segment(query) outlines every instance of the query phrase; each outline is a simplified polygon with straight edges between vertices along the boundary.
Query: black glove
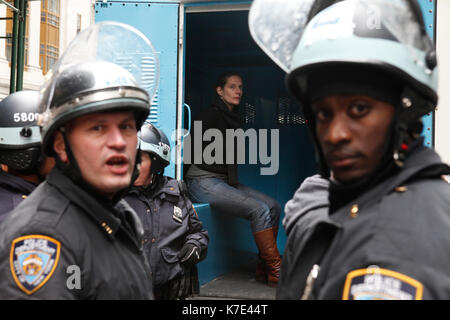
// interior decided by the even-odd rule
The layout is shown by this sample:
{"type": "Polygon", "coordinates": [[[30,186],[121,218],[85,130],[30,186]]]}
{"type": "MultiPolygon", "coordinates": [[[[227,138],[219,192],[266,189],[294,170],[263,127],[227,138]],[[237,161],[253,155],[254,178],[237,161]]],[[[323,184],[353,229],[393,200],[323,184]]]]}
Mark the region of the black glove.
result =
{"type": "Polygon", "coordinates": [[[181,263],[187,266],[191,266],[194,265],[199,262],[200,258],[200,250],[198,246],[194,244],[190,243],[186,243],[182,248],[179,253],[178,256],[180,260],[181,263]]]}

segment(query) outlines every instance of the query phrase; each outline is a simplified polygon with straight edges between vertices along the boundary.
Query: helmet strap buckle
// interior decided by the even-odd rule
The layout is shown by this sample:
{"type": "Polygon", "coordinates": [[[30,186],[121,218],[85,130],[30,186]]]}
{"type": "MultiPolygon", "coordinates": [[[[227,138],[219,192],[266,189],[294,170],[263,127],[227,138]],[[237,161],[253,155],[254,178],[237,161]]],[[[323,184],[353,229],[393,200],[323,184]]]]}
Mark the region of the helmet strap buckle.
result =
{"type": "Polygon", "coordinates": [[[404,122],[400,122],[395,126],[396,138],[394,142],[393,155],[393,159],[395,163],[399,168],[403,167],[406,158],[406,154],[408,150],[408,146],[410,138],[407,125],[404,122]]]}

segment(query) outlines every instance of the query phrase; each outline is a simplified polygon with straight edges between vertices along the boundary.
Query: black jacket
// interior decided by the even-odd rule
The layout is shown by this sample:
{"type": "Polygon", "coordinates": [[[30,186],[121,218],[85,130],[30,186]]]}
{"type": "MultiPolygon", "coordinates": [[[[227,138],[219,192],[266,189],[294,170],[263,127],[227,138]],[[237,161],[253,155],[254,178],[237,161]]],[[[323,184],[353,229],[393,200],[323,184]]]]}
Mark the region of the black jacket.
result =
{"type": "Polygon", "coordinates": [[[34,192],[9,214],[0,228],[0,299],[149,299],[153,298],[150,270],[143,253],[140,238],[142,227],[137,216],[125,201],[120,201],[115,208],[100,201],[76,185],[57,168],[53,168],[46,181],[36,188],[34,192]]]}
{"type": "Polygon", "coordinates": [[[36,185],[21,178],[13,175],[4,171],[0,171],[0,223],[3,221],[7,213],[11,211],[21,203],[36,187],[36,185]]]}
{"type": "MultiPolygon", "coordinates": [[[[229,109],[221,99],[216,97],[211,106],[199,114],[195,121],[201,121],[202,125],[202,138],[206,130],[211,129],[216,129],[221,132],[223,139],[223,143],[222,158],[217,161],[216,163],[210,164],[203,162],[203,156],[201,164],[194,163],[196,165],[204,170],[216,173],[228,175],[230,185],[237,185],[237,160],[236,143],[234,143],[235,148],[234,153],[234,162],[231,164],[227,164],[226,133],[226,129],[237,129],[243,127],[243,122],[239,112],[239,106],[234,107],[233,111],[229,111],[229,109]]],[[[194,143],[197,139],[202,141],[202,155],[204,149],[211,143],[213,143],[194,136],[195,129],[191,134],[191,155],[194,155],[194,143]]],[[[217,159],[219,155],[213,154],[213,156],[217,159]]]]}
{"type": "Polygon", "coordinates": [[[450,174],[450,168],[442,163],[438,155],[431,149],[420,146],[408,156],[402,169],[399,173],[388,178],[316,224],[314,228],[306,229],[300,224],[294,225],[289,233],[283,258],[277,294],[277,299],[350,299],[354,298],[365,299],[387,298],[398,299],[450,299],[450,270],[447,265],[450,255],[450,186],[442,175],[450,174]],[[319,270],[317,277],[313,271],[319,270]]]}
{"type": "Polygon", "coordinates": [[[155,287],[162,285],[184,273],[184,269],[179,260],[178,254],[185,243],[191,243],[199,247],[200,261],[206,257],[209,237],[194,209],[191,202],[180,190],[179,185],[177,180],[163,176],[156,189],[153,194],[149,195],[140,192],[139,188],[133,188],[128,194],[125,199],[137,213],[142,221],[144,229],[144,249],[151,267],[155,287]]]}

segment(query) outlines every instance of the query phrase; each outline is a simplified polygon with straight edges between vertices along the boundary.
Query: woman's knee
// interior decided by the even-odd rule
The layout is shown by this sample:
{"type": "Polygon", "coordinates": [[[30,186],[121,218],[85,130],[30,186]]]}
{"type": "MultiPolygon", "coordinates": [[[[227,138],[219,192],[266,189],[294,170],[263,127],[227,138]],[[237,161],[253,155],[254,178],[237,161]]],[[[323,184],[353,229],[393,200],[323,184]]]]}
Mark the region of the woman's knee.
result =
{"type": "Polygon", "coordinates": [[[272,210],[274,213],[274,214],[279,216],[281,212],[281,206],[278,201],[275,200],[273,206],[272,205],[272,210]]]}
{"type": "Polygon", "coordinates": [[[268,205],[264,203],[261,202],[252,210],[251,215],[251,219],[255,225],[255,229],[262,230],[272,227],[272,218],[270,212],[271,211],[268,205]]]}

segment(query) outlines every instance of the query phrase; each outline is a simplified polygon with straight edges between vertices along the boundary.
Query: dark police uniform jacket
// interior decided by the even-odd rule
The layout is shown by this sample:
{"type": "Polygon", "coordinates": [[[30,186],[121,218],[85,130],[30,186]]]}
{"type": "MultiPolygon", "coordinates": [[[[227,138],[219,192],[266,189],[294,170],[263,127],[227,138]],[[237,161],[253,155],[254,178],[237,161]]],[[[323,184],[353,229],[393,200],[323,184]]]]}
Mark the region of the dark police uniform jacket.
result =
{"type": "Polygon", "coordinates": [[[154,193],[149,197],[140,192],[138,188],[133,188],[128,194],[125,199],[140,217],[144,228],[144,249],[151,267],[153,283],[155,287],[162,285],[175,278],[176,276],[183,275],[184,270],[179,260],[178,254],[185,243],[191,243],[199,247],[200,261],[206,257],[209,237],[192,205],[191,201],[181,191],[177,180],[162,176],[162,181],[160,181],[154,193]]]}
{"type": "Polygon", "coordinates": [[[450,174],[450,168],[442,163],[438,155],[431,149],[421,146],[411,153],[406,160],[403,169],[396,175],[390,177],[335,212],[312,228],[306,230],[300,225],[295,225],[289,234],[283,258],[279,284],[277,290],[277,299],[450,299],[450,186],[443,175],[450,174]]]}
{"type": "Polygon", "coordinates": [[[152,299],[153,295],[149,267],[144,257],[139,238],[139,227],[142,233],[142,227],[135,213],[123,200],[117,204],[116,209],[101,203],[88,193],[75,184],[56,167],[49,175],[47,181],[43,183],[11,213],[7,217],[0,227],[0,299],[152,299]]]}
{"type": "Polygon", "coordinates": [[[36,187],[36,185],[21,178],[6,172],[0,170],[0,223],[3,221],[7,213],[11,211],[21,203],[36,187]]]}

